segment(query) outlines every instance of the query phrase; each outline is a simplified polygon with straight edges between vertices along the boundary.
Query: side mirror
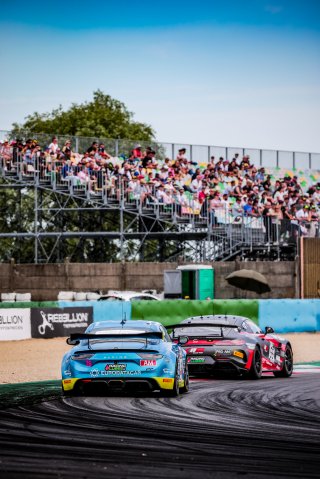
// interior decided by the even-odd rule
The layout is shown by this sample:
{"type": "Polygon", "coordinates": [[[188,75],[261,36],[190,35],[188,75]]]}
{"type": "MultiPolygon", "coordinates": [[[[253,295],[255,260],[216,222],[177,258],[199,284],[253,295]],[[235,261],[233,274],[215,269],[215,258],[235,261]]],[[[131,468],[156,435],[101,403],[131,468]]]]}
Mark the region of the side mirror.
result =
{"type": "Polygon", "coordinates": [[[265,334],[270,334],[274,333],[274,329],[272,327],[266,326],[265,329],[265,334]]]}
{"type": "Polygon", "coordinates": [[[80,344],[80,340],[76,339],[72,340],[71,338],[67,338],[67,340],[66,341],[68,345],[70,345],[74,346],[80,344]]]}
{"type": "Polygon", "coordinates": [[[186,344],[189,340],[190,339],[186,336],[179,336],[178,341],[178,343],[182,345],[186,344]]]}

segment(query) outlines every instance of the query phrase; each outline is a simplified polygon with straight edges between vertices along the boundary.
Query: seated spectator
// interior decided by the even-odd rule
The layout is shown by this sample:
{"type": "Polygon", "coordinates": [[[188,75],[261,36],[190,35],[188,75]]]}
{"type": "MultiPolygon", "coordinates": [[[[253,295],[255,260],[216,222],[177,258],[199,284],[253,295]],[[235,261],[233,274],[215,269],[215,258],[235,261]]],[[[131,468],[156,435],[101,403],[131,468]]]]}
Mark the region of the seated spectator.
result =
{"type": "Polygon", "coordinates": [[[190,185],[191,191],[194,193],[198,193],[201,191],[202,187],[202,176],[201,174],[197,174],[197,175],[192,181],[190,185]]]}
{"type": "Polygon", "coordinates": [[[157,187],[156,192],[156,199],[158,202],[159,203],[163,203],[164,191],[164,184],[162,183],[157,187]]]}
{"type": "Polygon", "coordinates": [[[139,174],[138,175],[136,171],[133,176],[131,180],[129,181],[128,186],[125,192],[129,194],[128,195],[129,200],[140,200],[142,191],[141,184],[138,178],[139,174]]]}
{"type": "Polygon", "coordinates": [[[87,148],[87,153],[90,154],[91,152],[95,152],[93,153],[96,154],[98,150],[98,142],[94,141],[88,149],[87,148]]]}
{"type": "Polygon", "coordinates": [[[235,153],[234,158],[233,156],[232,162],[234,161],[238,167],[240,166],[240,162],[239,153],[235,153]]]}
{"type": "Polygon", "coordinates": [[[177,205],[177,214],[180,215],[181,215],[182,209],[181,211],[181,207],[187,207],[188,203],[185,192],[183,188],[180,188],[174,192],[174,196],[175,202],[177,205]]]}
{"type": "Polygon", "coordinates": [[[164,190],[162,196],[162,201],[164,205],[172,205],[174,202],[173,191],[170,187],[169,185],[165,185],[164,190]]]}
{"type": "Polygon", "coordinates": [[[224,206],[222,202],[221,203],[220,193],[218,192],[210,192],[209,201],[209,212],[210,222],[212,226],[216,225],[221,222],[222,216],[224,216],[224,206]]]}
{"type": "Polygon", "coordinates": [[[132,150],[130,155],[130,159],[138,159],[138,160],[142,159],[144,155],[142,151],[142,146],[140,144],[136,144],[133,150],[132,150]]]}
{"type": "Polygon", "coordinates": [[[9,170],[10,172],[11,168],[12,148],[11,147],[8,140],[6,138],[0,146],[0,155],[4,160],[6,166],[5,167],[8,172],[9,170]]]}
{"type": "Polygon", "coordinates": [[[222,163],[222,166],[221,167],[223,172],[225,173],[229,171],[229,161],[226,159],[224,159],[222,163]]]}
{"type": "Polygon", "coordinates": [[[253,212],[253,200],[250,198],[248,198],[246,203],[245,203],[243,207],[244,215],[247,216],[252,216],[253,212]]]}
{"type": "Polygon", "coordinates": [[[239,219],[243,217],[244,211],[241,202],[241,198],[237,196],[236,200],[231,209],[231,213],[233,218],[236,219],[236,218],[239,219]]]}
{"type": "Polygon", "coordinates": [[[106,152],[104,143],[100,143],[98,147],[97,158],[97,159],[102,160],[107,160],[111,159],[111,155],[110,155],[106,152]]]}
{"type": "Polygon", "coordinates": [[[146,151],[146,155],[142,158],[142,164],[145,169],[150,161],[152,165],[155,156],[155,150],[154,150],[149,147],[148,147],[146,151]]]}
{"type": "Polygon", "coordinates": [[[72,152],[71,145],[71,141],[69,140],[68,139],[65,143],[65,144],[62,149],[62,152],[64,156],[68,161],[69,159],[70,161],[72,152]]]}
{"type": "Polygon", "coordinates": [[[237,168],[237,164],[236,159],[234,159],[229,163],[228,167],[228,171],[231,172],[233,172],[235,168],[236,169],[237,168]]]}
{"type": "Polygon", "coordinates": [[[249,156],[244,156],[243,159],[240,164],[240,170],[244,171],[246,174],[250,170],[251,164],[250,166],[250,161],[249,156]]]}
{"type": "Polygon", "coordinates": [[[165,165],[164,164],[161,168],[159,175],[159,178],[160,180],[165,182],[169,176],[169,174],[168,167],[165,165]]]}
{"type": "Polygon", "coordinates": [[[186,155],[186,148],[182,148],[178,150],[178,154],[176,158],[178,160],[187,160],[186,155]]]}

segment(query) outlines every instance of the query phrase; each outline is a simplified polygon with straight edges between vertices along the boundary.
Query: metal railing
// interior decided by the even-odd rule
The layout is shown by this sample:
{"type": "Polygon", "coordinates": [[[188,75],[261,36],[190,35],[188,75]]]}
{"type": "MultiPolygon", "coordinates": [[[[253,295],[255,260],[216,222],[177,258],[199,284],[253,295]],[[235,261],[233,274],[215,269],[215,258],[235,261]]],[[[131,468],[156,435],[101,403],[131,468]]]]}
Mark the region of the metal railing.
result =
{"type": "MultiPolygon", "coordinates": [[[[204,164],[209,162],[212,156],[216,160],[220,157],[230,160],[237,154],[241,157],[248,155],[250,156],[250,161],[257,166],[276,168],[311,169],[320,170],[320,153],[277,150],[240,147],[233,147],[206,145],[198,145],[178,143],[172,143],[157,141],[150,142],[140,141],[139,143],[145,148],[149,146],[153,147],[162,158],[167,157],[173,159],[176,157],[180,148],[185,148],[187,158],[198,164],[204,164]]],[[[42,146],[49,145],[53,136],[56,136],[61,149],[67,140],[71,140],[73,152],[82,153],[96,140],[100,143],[104,143],[106,151],[112,156],[116,156],[123,155],[128,156],[130,152],[134,147],[137,141],[125,139],[116,139],[92,137],[83,137],[67,135],[42,134],[29,131],[19,131],[19,138],[23,140],[30,138],[37,139],[42,146]]],[[[0,142],[5,138],[10,139],[15,139],[12,132],[5,130],[0,130],[0,142]]]]}

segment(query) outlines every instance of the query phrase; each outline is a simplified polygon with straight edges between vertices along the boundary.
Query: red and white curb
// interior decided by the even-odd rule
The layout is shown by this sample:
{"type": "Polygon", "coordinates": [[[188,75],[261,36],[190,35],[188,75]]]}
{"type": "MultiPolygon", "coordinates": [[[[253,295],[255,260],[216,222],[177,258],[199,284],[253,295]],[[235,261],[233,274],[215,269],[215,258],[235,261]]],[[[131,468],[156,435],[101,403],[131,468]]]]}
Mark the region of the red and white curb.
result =
{"type": "Polygon", "coordinates": [[[293,374],[297,374],[316,373],[320,373],[320,367],[319,365],[307,364],[302,364],[300,365],[294,365],[293,374]]]}

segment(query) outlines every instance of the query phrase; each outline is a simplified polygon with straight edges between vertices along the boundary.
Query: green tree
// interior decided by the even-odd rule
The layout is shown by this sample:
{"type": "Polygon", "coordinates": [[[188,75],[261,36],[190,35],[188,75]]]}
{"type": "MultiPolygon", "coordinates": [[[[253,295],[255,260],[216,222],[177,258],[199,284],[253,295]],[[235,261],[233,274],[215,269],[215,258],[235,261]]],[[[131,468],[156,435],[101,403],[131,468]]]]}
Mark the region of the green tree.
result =
{"type": "Polygon", "coordinates": [[[12,134],[18,134],[21,130],[40,133],[76,136],[88,136],[100,138],[114,138],[144,141],[150,141],[154,139],[155,132],[150,125],[139,122],[133,120],[133,113],[129,111],[123,103],[113,98],[109,95],[104,94],[100,89],[93,93],[93,101],[80,104],[73,103],[67,111],[64,111],[61,105],[50,113],[41,113],[36,112],[27,116],[25,123],[21,124],[14,123],[12,126],[12,134]]]}

